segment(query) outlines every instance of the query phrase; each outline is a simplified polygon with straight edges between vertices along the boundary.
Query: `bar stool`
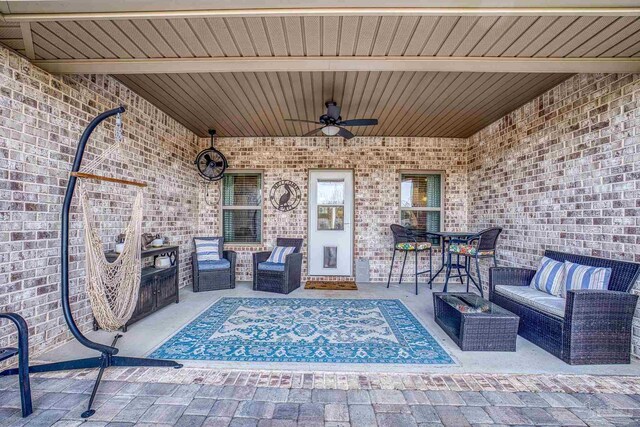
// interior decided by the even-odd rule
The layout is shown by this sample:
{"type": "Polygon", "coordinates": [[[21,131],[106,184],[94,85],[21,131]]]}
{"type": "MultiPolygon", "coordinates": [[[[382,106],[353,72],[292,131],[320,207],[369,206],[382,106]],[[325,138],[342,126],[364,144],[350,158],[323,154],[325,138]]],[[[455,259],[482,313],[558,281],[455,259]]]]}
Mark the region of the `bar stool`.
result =
{"type": "MultiPolygon", "coordinates": [[[[430,280],[431,279],[432,267],[432,244],[429,242],[419,242],[416,234],[408,228],[397,224],[390,225],[394,240],[394,248],[387,286],[389,288],[393,268],[396,254],[396,251],[404,252],[404,257],[400,276],[398,284],[401,284],[408,252],[415,252],[415,292],[418,296],[418,276],[422,274],[429,273],[430,280]],[[429,270],[418,271],[418,262],[419,252],[429,251],[429,270]]],[[[424,234],[421,231],[420,235],[424,234]]],[[[424,235],[429,234],[425,232],[424,235]]],[[[431,288],[431,280],[430,281],[431,288]]]]}
{"type": "Polygon", "coordinates": [[[467,292],[469,292],[470,279],[480,292],[483,297],[483,293],[479,263],[479,260],[485,258],[493,258],[494,266],[497,266],[496,254],[497,240],[502,231],[502,228],[496,227],[483,230],[465,241],[453,241],[449,244],[448,253],[448,260],[444,290],[442,291],[447,292],[447,286],[450,277],[459,277],[462,281],[462,277],[466,277],[467,292]],[[452,255],[465,257],[464,269],[464,273],[460,273],[458,268],[458,275],[451,275],[452,263],[452,255]],[[471,277],[470,270],[471,259],[475,259],[476,273],[478,277],[478,283],[471,277]]]}

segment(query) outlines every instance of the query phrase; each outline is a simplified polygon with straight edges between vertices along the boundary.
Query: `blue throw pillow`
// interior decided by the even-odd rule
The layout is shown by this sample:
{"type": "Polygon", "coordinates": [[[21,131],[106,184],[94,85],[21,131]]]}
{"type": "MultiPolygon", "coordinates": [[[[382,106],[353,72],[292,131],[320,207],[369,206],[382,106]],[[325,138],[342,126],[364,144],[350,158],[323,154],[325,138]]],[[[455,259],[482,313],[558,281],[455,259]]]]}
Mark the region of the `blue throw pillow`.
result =
{"type": "Polygon", "coordinates": [[[294,252],[295,247],[284,247],[276,246],[269,257],[266,262],[280,264],[285,263],[286,256],[294,252]]]}
{"type": "Polygon", "coordinates": [[[562,290],[562,296],[566,298],[567,290],[590,289],[601,290],[608,289],[609,282],[611,277],[611,268],[586,266],[565,261],[565,281],[562,290]]]}
{"type": "Polygon", "coordinates": [[[533,288],[551,295],[561,296],[565,277],[565,272],[564,263],[553,260],[547,257],[543,257],[541,261],[540,266],[533,278],[530,285],[533,288]]]}

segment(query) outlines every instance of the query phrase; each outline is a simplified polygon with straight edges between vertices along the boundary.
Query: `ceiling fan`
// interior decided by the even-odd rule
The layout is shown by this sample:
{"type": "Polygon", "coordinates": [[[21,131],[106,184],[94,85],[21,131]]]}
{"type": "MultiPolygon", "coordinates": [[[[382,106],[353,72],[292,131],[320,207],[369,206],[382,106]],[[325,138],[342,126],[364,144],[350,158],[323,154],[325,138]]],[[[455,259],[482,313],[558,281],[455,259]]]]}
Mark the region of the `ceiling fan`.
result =
{"type": "Polygon", "coordinates": [[[322,125],[322,127],[313,130],[303,135],[304,136],[311,136],[319,131],[328,136],[333,136],[337,135],[349,140],[354,137],[353,133],[343,127],[348,126],[371,126],[379,124],[377,119],[360,119],[342,120],[340,113],[340,107],[333,101],[324,103],[327,108],[326,113],[319,117],[319,121],[315,121],[296,119],[284,119],[287,121],[295,121],[322,125]]]}

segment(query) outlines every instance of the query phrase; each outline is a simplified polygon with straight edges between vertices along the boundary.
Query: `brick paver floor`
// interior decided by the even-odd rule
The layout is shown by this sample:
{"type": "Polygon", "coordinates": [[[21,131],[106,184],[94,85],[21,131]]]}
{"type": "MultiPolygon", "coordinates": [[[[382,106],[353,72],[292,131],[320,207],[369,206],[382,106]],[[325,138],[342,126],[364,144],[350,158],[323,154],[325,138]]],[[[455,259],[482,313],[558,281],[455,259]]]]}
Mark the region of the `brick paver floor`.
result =
{"type": "Polygon", "coordinates": [[[0,378],[0,426],[92,426],[172,425],[179,426],[388,426],[392,427],[419,426],[547,425],[554,426],[640,426],[640,377],[533,375],[437,374],[362,374],[247,371],[222,371],[189,368],[170,370],[138,368],[140,369],[108,369],[95,404],[96,414],[88,421],[80,418],[89,396],[95,371],[83,371],[33,376],[34,414],[26,419],[20,417],[17,382],[15,378],[0,378]]]}

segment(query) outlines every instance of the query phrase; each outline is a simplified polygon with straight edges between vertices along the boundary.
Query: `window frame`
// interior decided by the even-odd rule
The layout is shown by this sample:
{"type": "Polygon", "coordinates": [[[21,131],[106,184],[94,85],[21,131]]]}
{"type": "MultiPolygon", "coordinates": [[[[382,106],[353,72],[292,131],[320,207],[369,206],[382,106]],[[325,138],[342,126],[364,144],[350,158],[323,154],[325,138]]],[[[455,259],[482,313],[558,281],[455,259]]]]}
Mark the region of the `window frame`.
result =
{"type": "Polygon", "coordinates": [[[445,183],[446,173],[442,170],[402,170],[399,172],[398,211],[398,224],[402,224],[402,210],[411,211],[440,212],[440,222],[438,231],[442,232],[445,220],[445,183]],[[410,176],[433,175],[440,175],[440,208],[426,207],[402,207],[402,185],[403,177],[408,175],[410,176]]]}
{"type": "Polygon", "coordinates": [[[219,204],[220,210],[219,233],[224,239],[224,210],[260,210],[260,231],[259,240],[255,242],[229,242],[225,240],[224,245],[243,246],[262,246],[264,239],[264,226],[265,222],[264,215],[264,170],[242,169],[226,170],[224,175],[260,175],[260,205],[244,205],[224,206],[224,178],[220,180],[220,193],[219,204]]]}

